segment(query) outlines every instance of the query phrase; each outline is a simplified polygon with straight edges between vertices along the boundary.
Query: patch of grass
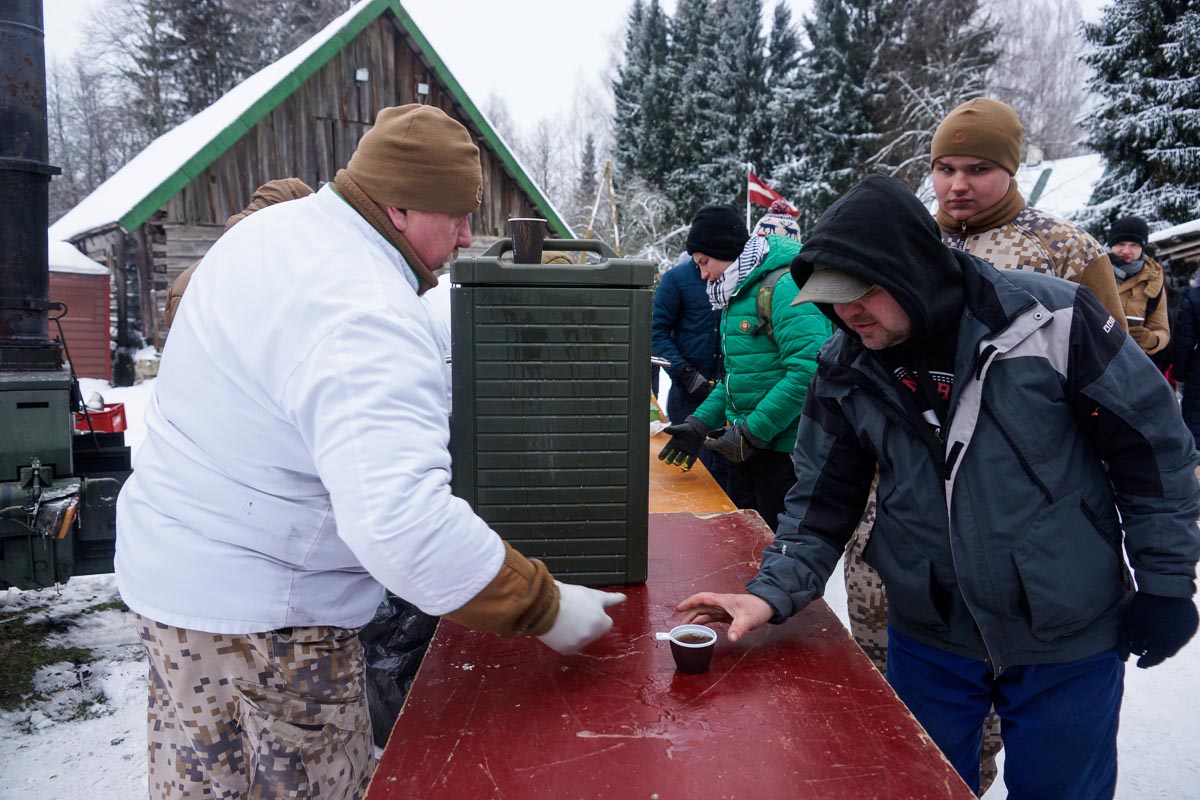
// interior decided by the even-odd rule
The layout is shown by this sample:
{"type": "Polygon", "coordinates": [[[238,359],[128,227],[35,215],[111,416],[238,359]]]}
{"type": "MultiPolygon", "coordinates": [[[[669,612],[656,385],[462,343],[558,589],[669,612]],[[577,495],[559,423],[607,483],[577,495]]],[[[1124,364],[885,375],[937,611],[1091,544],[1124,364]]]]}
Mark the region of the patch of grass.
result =
{"type": "Polygon", "coordinates": [[[129,608],[119,596],[106,601],[95,604],[86,608],[83,613],[96,613],[109,610],[115,610],[124,612],[128,612],[129,608]]]}
{"type": "Polygon", "coordinates": [[[68,721],[94,719],[109,715],[111,711],[106,705],[104,692],[96,691],[89,696],[81,700],[79,704],[66,719],[68,721]]]}
{"type": "Polygon", "coordinates": [[[14,620],[21,620],[28,616],[41,613],[47,611],[50,606],[43,604],[41,605],[36,605],[18,609],[10,613],[0,614],[0,625],[7,623],[14,620]]]}
{"type": "Polygon", "coordinates": [[[91,660],[93,654],[89,649],[80,647],[56,647],[47,645],[45,640],[49,635],[62,632],[65,627],[61,622],[44,621],[28,624],[24,623],[24,617],[34,609],[27,609],[20,615],[15,615],[0,619],[0,710],[15,710],[21,707],[26,699],[34,692],[33,679],[38,669],[58,662],[70,662],[77,666],[91,660]]]}

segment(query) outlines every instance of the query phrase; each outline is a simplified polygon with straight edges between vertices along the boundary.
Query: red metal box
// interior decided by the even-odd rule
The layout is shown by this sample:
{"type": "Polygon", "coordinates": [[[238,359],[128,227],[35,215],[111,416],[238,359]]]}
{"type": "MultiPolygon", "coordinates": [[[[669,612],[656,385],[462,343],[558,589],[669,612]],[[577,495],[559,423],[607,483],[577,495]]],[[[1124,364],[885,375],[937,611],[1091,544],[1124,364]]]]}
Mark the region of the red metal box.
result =
{"type": "MultiPolygon", "coordinates": [[[[123,403],[105,403],[103,410],[89,410],[92,429],[98,432],[116,433],[125,431],[127,427],[125,412],[123,403]]],[[[74,417],[76,431],[89,432],[88,421],[83,413],[75,412],[74,417]]]]}

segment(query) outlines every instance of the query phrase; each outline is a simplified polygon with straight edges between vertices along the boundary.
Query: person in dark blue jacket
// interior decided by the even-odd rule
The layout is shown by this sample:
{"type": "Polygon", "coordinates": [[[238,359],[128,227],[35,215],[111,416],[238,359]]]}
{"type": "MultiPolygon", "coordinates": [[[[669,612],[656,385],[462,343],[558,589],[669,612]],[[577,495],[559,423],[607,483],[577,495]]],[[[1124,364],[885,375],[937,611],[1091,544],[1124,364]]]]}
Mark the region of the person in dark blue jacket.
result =
{"type": "MultiPolygon", "coordinates": [[[[695,412],[722,374],[720,337],[719,333],[720,311],[713,308],[706,292],[706,282],[701,276],[695,261],[685,253],[679,262],[664,274],[654,297],[652,328],[652,355],[671,361],[667,371],[673,382],[668,396],[666,412],[671,422],[682,422],[695,412]]],[[[727,464],[722,456],[705,447],[698,456],[722,489],[726,489],[727,464]]]]}
{"type": "Polygon", "coordinates": [[[1184,422],[1200,447],[1200,355],[1196,354],[1200,342],[1200,284],[1196,284],[1187,290],[1183,297],[1172,335],[1173,359],[1173,375],[1182,398],[1181,407],[1184,422]]]}

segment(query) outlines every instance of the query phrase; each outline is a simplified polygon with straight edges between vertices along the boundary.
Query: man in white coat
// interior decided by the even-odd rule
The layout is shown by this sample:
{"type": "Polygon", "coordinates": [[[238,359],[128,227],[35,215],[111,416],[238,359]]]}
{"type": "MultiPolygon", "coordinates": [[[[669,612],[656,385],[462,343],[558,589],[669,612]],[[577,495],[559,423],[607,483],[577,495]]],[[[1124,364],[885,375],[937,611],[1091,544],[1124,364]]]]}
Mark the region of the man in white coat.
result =
{"type": "Polygon", "coordinates": [[[418,295],[437,284],[431,271],[470,240],[469,215],[478,209],[482,191],[479,153],[465,128],[434,107],[412,105],[382,110],[345,170],[314,195],[262,210],[222,236],[197,270],[174,323],[146,418],[146,437],[118,503],[117,575],[122,597],[133,612],[149,654],[148,760],[150,797],[359,797],[374,767],[358,629],[371,619],[386,587],[425,611],[504,636],[533,635],[563,654],[578,651],[613,624],[604,609],[625,597],[556,582],[543,565],[514,551],[450,491],[447,345],[418,295]]]}

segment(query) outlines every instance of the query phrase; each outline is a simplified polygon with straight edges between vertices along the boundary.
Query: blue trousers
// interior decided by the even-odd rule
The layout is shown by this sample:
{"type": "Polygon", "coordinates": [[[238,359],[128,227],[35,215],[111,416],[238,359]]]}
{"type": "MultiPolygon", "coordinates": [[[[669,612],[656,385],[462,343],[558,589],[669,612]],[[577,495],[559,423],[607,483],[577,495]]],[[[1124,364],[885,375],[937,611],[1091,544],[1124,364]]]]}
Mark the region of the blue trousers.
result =
{"type": "Polygon", "coordinates": [[[1004,780],[1010,800],[1095,800],[1114,797],[1117,771],[1116,737],[1123,690],[1124,664],[1113,650],[1068,663],[1008,667],[996,677],[988,664],[917,642],[889,627],[887,679],[969,787],[979,794],[980,748],[984,718],[993,704],[1000,718],[1005,751],[1004,780]]]}

